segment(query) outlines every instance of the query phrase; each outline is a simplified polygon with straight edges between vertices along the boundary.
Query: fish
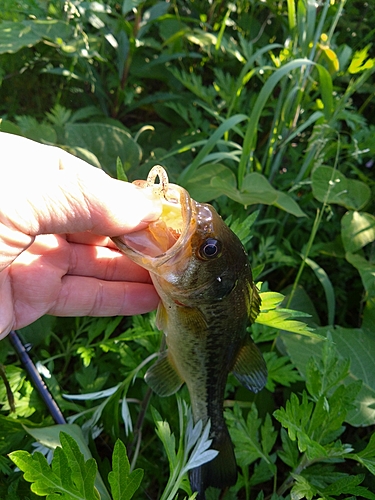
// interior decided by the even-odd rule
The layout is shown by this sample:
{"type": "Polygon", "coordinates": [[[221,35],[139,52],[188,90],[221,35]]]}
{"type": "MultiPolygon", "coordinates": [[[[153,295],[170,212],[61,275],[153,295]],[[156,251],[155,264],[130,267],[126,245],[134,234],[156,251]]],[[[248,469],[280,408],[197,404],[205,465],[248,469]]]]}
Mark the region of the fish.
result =
{"type": "Polygon", "coordinates": [[[205,500],[205,490],[209,487],[224,489],[235,484],[237,479],[237,466],[232,442],[224,419],[223,408],[225,389],[228,375],[231,371],[242,385],[254,393],[258,392],[266,385],[267,369],[263,357],[247,330],[248,325],[254,322],[260,311],[261,300],[254,282],[246,251],[238,238],[210,204],[194,201],[185,189],[169,182],[166,171],[160,166],[154,166],[147,179],[133,182],[140,187],[152,191],[151,195],[162,201],[162,213],[159,219],[144,229],[112,238],[118,248],[132,260],[149,271],[153,283],[160,297],[156,318],[157,327],[164,332],[167,349],[161,353],[157,361],[146,371],[145,380],[155,393],[163,397],[175,394],[185,382],[189,392],[194,423],[200,420],[205,424],[210,421],[211,448],[219,452],[213,460],[191,470],[189,476],[192,492],[197,491],[197,500],[205,500]]]}

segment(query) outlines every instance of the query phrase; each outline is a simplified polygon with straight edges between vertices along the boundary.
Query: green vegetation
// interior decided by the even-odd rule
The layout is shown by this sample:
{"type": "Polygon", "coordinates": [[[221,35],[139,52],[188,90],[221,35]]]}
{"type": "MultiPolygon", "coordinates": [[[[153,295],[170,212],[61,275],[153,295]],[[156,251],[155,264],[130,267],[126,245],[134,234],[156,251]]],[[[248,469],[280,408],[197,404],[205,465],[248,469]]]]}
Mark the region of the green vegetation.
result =
{"type": "MultiPolygon", "coordinates": [[[[128,179],[144,179],[153,164],[165,165],[172,181],[186,187],[197,201],[211,201],[244,243],[263,297],[263,310],[250,332],[267,359],[269,378],[266,389],[256,396],[241,388],[233,376],[228,378],[225,416],[235,447],[240,473],[238,482],[221,498],[217,489],[207,492],[207,499],[375,499],[375,269],[375,93],[374,10],[369,1],[289,0],[182,1],[126,0],[121,1],[3,0],[0,17],[0,129],[46,143],[56,144],[116,176],[119,158],[128,179]],[[304,322],[319,335],[309,336],[309,330],[294,319],[304,322]]],[[[70,424],[56,427],[6,339],[1,342],[0,417],[0,498],[7,500],[47,498],[108,499],[193,499],[185,472],[209,456],[207,430],[192,426],[186,387],[177,396],[162,399],[151,395],[142,377],[160,347],[161,334],[155,327],[155,314],[130,318],[43,318],[19,333],[34,346],[30,354],[47,375],[45,381],[70,424]],[[8,381],[14,397],[15,412],[11,411],[4,379],[8,381]],[[45,460],[56,447],[51,468],[45,460]]]]}

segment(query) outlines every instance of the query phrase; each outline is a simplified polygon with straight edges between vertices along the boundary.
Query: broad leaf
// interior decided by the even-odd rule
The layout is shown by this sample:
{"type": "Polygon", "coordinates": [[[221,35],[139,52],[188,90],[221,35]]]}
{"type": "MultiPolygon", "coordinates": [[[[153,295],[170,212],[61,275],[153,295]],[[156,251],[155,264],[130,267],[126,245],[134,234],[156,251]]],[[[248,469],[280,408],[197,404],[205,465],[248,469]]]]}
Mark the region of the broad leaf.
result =
{"type": "Polygon", "coordinates": [[[195,173],[193,177],[188,180],[184,187],[186,188],[192,198],[200,202],[205,202],[210,201],[222,195],[224,190],[219,186],[215,186],[215,182],[212,182],[214,178],[219,177],[222,182],[235,188],[236,184],[236,179],[234,173],[227,167],[219,163],[208,163],[199,168],[195,173]]]}
{"type": "Polygon", "coordinates": [[[368,213],[354,211],[350,211],[343,216],[341,220],[341,232],[343,244],[346,251],[352,253],[356,252],[369,243],[373,242],[375,239],[375,217],[368,213]]]}
{"type": "Polygon", "coordinates": [[[286,193],[274,189],[267,179],[262,175],[256,172],[252,173],[248,174],[244,178],[241,191],[242,203],[246,205],[262,203],[269,205],[274,205],[297,217],[307,216],[300,208],[293,198],[286,193]]]}
{"type": "Polygon", "coordinates": [[[331,167],[326,166],[322,166],[315,169],[312,174],[312,186],[314,197],[319,201],[323,203],[334,204],[338,204],[343,206],[350,210],[359,210],[365,206],[370,200],[371,196],[371,191],[367,184],[353,179],[347,179],[344,174],[331,167]]]}
{"type": "Polygon", "coordinates": [[[346,260],[355,267],[358,271],[361,277],[364,287],[370,298],[373,298],[375,295],[375,263],[371,262],[359,254],[354,254],[347,252],[346,255],[346,260]]]}
{"type": "Polygon", "coordinates": [[[3,21],[0,25],[0,54],[7,53],[14,53],[25,47],[31,47],[37,44],[43,39],[55,40],[57,38],[62,38],[67,37],[73,32],[73,28],[68,24],[62,21],[54,20],[34,20],[28,21],[26,20],[21,22],[3,21]]]}
{"type": "Polygon", "coordinates": [[[141,158],[141,150],[139,146],[125,129],[111,125],[100,123],[88,123],[84,124],[78,123],[68,123],[65,128],[65,141],[68,146],[84,148],[92,152],[100,162],[101,166],[115,178],[117,175],[116,167],[118,158],[120,158],[126,169],[138,165],[141,158]]]}

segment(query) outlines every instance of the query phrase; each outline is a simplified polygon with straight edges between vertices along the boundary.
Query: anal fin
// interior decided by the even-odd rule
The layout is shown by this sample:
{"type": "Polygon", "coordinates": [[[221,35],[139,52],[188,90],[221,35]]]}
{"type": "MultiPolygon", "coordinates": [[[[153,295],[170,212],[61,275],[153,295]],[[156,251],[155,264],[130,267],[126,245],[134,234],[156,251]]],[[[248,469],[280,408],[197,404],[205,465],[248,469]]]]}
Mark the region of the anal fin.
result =
{"type": "Polygon", "coordinates": [[[242,385],[249,390],[255,393],[259,392],[265,385],[267,381],[267,368],[262,354],[250,337],[249,337],[246,343],[240,350],[237,356],[233,369],[233,373],[242,385]]]}
{"type": "Polygon", "coordinates": [[[155,393],[162,397],[165,397],[173,394],[178,391],[184,382],[171,363],[168,355],[168,351],[164,351],[159,358],[148,370],[145,375],[145,380],[155,393]]]}

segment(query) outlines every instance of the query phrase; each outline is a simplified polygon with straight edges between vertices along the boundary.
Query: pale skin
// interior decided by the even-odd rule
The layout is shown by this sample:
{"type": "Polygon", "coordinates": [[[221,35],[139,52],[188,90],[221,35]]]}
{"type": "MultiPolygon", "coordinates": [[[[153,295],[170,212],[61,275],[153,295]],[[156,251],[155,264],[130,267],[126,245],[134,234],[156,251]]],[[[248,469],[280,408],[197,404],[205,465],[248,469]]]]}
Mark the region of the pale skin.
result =
{"type": "Polygon", "coordinates": [[[160,216],[161,208],[157,201],[149,198],[145,192],[133,185],[113,179],[100,170],[58,148],[44,145],[16,136],[0,132],[0,339],[5,337],[11,330],[27,326],[45,314],[60,316],[107,316],[139,314],[153,310],[157,306],[159,299],[147,272],[132,262],[117,250],[109,237],[116,236],[142,228],[160,216]]]}

